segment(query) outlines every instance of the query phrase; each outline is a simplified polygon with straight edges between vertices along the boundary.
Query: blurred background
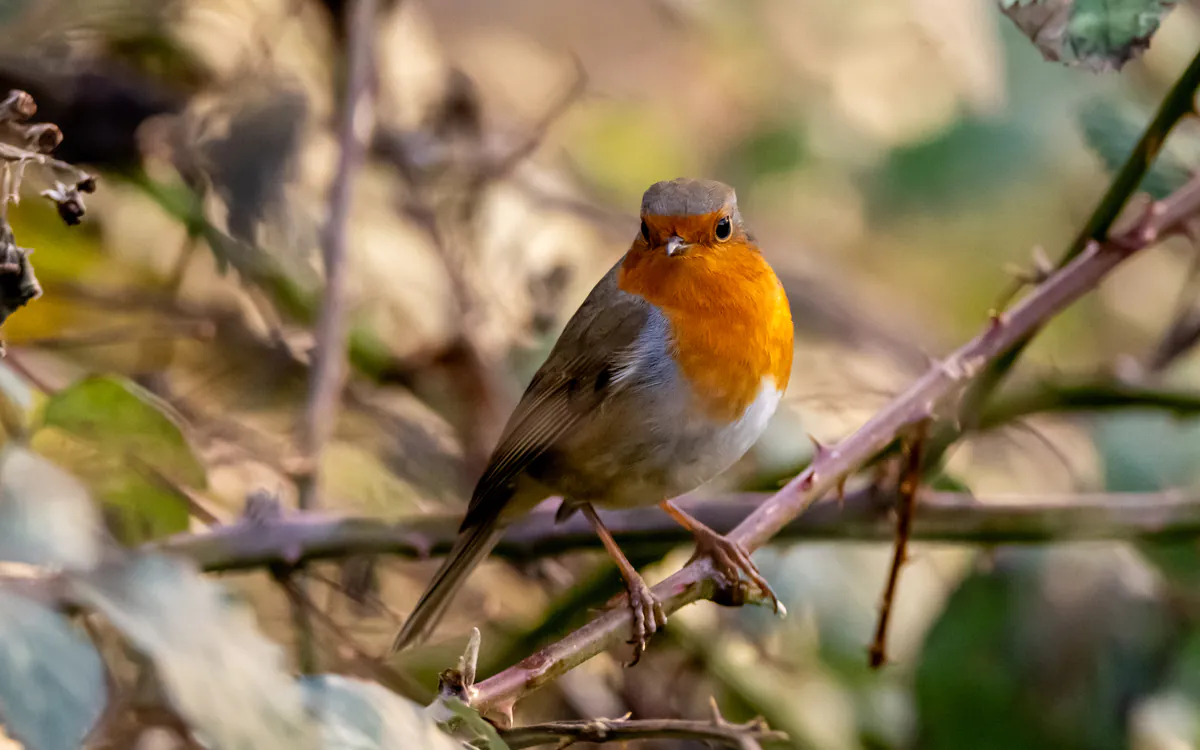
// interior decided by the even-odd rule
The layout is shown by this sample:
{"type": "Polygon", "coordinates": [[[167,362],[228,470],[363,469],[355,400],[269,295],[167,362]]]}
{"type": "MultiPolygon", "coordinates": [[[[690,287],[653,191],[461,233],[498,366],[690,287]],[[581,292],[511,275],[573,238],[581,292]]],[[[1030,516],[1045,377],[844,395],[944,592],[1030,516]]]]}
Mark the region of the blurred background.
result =
{"type": "MultiPolygon", "coordinates": [[[[773,487],[808,461],[814,436],[826,444],[845,436],[939,356],[978,331],[998,297],[1038,248],[1057,258],[1089,215],[1110,176],[1093,147],[1113,121],[1136,133],[1200,44],[1200,6],[1184,2],[1170,14],[1144,57],[1109,75],[1050,63],[985,0],[557,0],[388,1],[376,26],[376,119],[365,165],[355,179],[348,234],[352,372],[334,438],[322,456],[324,510],[390,519],[461,509],[506,416],[569,315],[635,236],[640,193],[655,180],[701,175],[734,184],[747,222],[786,284],[797,322],[796,366],[784,406],[757,448],[710,491],[773,487]]],[[[33,434],[33,447],[83,478],[105,506],[112,529],[129,544],[238,517],[249,493],[264,489],[294,503],[291,479],[322,277],[318,238],[338,153],[336,125],[348,33],[340,0],[11,0],[0,4],[0,89],[26,89],[66,137],[54,155],[100,174],[84,225],[65,228],[50,204],[29,198],[9,212],[18,244],[28,248],[45,294],[5,322],[4,388],[35,404],[93,373],[125,376],[156,397],[184,424],[188,443],[153,467],[166,486],[96,442],[48,425],[33,434]]],[[[762,714],[801,748],[1190,748],[1200,736],[1198,551],[1191,541],[1176,545],[1082,544],[1033,548],[917,545],[900,585],[886,669],[871,672],[865,660],[891,552],[889,544],[782,544],[755,556],[792,613],[787,620],[700,603],[675,615],[637,669],[622,671],[623,651],[600,656],[520,704],[517,722],[602,716],[704,718],[712,694],[732,720],[762,714]]],[[[979,495],[1151,490],[1196,483],[1200,434],[1187,420],[1125,412],[1028,416],[970,436],[951,451],[944,478],[979,495]]],[[[484,625],[482,671],[497,670],[581,622],[620,587],[615,568],[591,551],[519,566],[490,561],[473,576],[432,645],[402,655],[395,667],[429,688],[460,651],[471,624],[484,625]]],[[[1144,366],[1176,312],[1192,260],[1184,243],[1145,254],[1049,327],[1022,362],[1017,384],[1066,382],[1144,366]]],[[[371,675],[358,649],[380,654],[436,563],[380,560],[375,587],[353,604],[341,595],[352,566],[318,565],[314,594],[338,629],[318,634],[328,670],[371,675]]],[[[286,645],[293,636],[286,600],[264,573],[225,576],[253,602],[265,632],[286,645]]],[[[1159,377],[1174,389],[1200,387],[1200,362],[1181,356],[1159,377]]],[[[682,547],[664,558],[641,556],[652,581],[679,569],[692,550],[682,547]]],[[[686,742],[645,742],[635,747],[682,748],[686,742]]]]}

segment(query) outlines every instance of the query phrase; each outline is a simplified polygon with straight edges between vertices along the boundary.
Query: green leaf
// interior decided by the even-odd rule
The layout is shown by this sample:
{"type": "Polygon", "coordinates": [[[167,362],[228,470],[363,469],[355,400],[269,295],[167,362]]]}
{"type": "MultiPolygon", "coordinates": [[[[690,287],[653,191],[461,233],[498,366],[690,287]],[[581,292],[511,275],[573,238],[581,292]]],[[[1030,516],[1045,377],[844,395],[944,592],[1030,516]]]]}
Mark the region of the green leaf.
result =
{"type": "Polygon", "coordinates": [[[84,379],[53,395],[43,408],[40,428],[31,440],[36,450],[61,462],[80,476],[107,507],[113,533],[129,545],[187,530],[189,507],[186,496],[173,488],[174,484],[203,488],[207,476],[174,415],[166,404],[127,379],[110,376],[95,376],[84,379]]]}
{"type": "Polygon", "coordinates": [[[1186,484],[1200,475],[1200,420],[1179,420],[1168,415],[1146,412],[1110,414],[1097,420],[1092,431],[1092,438],[1103,463],[1105,486],[1109,492],[1152,492],[1163,488],[1186,484]]]}
{"type": "Polygon", "coordinates": [[[77,750],[101,714],[107,699],[103,664],[94,647],[74,630],[61,615],[29,599],[0,590],[0,724],[28,750],[77,750]]]}
{"type": "Polygon", "coordinates": [[[1120,69],[1125,63],[1143,53],[1165,16],[1176,4],[1174,0],[999,0],[1000,8],[1037,47],[1045,59],[1082,67],[1098,72],[1120,69]]]}
{"type": "MultiPolygon", "coordinates": [[[[1105,488],[1111,492],[1155,492],[1165,488],[1187,485],[1200,476],[1200,420],[1181,421],[1159,413],[1113,414],[1098,422],[1091,433],[1104,468],[1105,488]]],[[[1191,589],[1200,585],[1200,546],[1195,539],[1175,542],[1139,542],[1134,546],[1173,583],[1191,589]]]]}
{"type": "MultiPolygon", "coordinates": [[[[1105,98],[1096,98],[1080,107],[1078,119],[1088,146],[1100,158],[1108,172],[1115,173],[1121,168],[1140,137],[1143,126],[1149,115],[1124,102],[1115,102],[1105,98]]],[[[1200,135],[1186,120],[1176,128],[1139,187],[1156,199],[1164,198],[1187,181],[1200,163],[1200,135]]]]}
{"type": "Polygon", "coordinates": [[[20,446],[10,445],[0,452],[0,560],[46,566],[88,569],[96,563],[100,555],[102,539],[102,523],[86,489],[80,482],[45,459],[20,446]]]}
{"type": "Polygon", "coordinates": [[[508,744],[502,739],[494,726],[488,722],[474,709],[458,698],[441,698],[426,710],[444,730],[457,737],[463,738],[474,747],[484,750],[509,750],[508,744]]]}
{"type": "Polygon", "coordinates": [[[169,406],[143,388],[124,378],[113,376],[93,376],[80,381],[52,396],[43,408],[42,421],[45,426],[58,428],[93,442],[102,443],[105,449],[135,457],[139,461],[189,486],[204,486],[205,472],[192,450],[169,406]]]}
{"type": "Polygon", "coordinates": [[[305,710],[301,688],[283,669],[281,651],[256,630],[251,613],[234,603],[220,586],[198,574],[190,564],[158,555],[139,555],[102,567],[76,581],[75,588],[79,599],[104,614],[138,650],[150,658],[172,704],[209,746],[219,750],[299,750],[316,747],[316,737],[305,710]]]}
{"type": "Polygon", "coordinates": [[[422,707],[395,694],[376,684],[337,675],[319,675],[303,678],[300,683],[304,689],[306,704],[320,725],[323,750],[462,750],[464,746],[440,730],[422,707]]]}
{"type": "Polygon", "coordinates": [[[916,676],[916,698],[920,727],[918,744],[927,750],[1009,750],[1125,750],[1132,705],[1160,685],[1175,638],[1165,605],[1145,594],[1140,583],[1148,573],[1142,565],[1118,550],[1001,550],[993,569],[969,575],[948,600],[938,620],[929,631],[916,676]]]}

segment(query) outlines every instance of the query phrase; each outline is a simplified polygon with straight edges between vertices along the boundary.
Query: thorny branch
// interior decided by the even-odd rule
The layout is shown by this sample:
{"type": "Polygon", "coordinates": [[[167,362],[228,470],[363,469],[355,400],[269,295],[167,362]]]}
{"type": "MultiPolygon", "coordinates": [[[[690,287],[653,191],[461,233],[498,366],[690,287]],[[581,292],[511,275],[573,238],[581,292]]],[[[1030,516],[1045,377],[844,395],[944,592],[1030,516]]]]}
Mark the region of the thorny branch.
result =
{"type": "Polygon", "coordinates": [[[922,474],[922,452],[926,439],[929,419],[919,422],[913,434],[905,441],[904,460],[898,487],[898,502],[895,507],[896,517],[896,533],[893,556],[884,593],[882,597],[875,634],[869,649],[869,665],[877,669],[886,663],[886,638],[901,568],[907,561],[907,547],[911,534],[912,521],[916,511],[916,497],[922,474]]]}
{"type": "MultiPolygon", "coordinates": [[[[987,363],[1009,349],[1089,291],[1128,258],[1163,237],[1181,231],[1186,222],[1200,210],[1200,178],[1194,178],[1165,200],[1153,204],[1134,226],[1102,242],[1094,242],[1005,313],[992,317],[979,335],[945,359],[936,363],[902,394],[847,439],[823,455],[741,523],[730,535],[750,552],[762,546],[815,501],[883,449],[906,427],[931,416],[933,409],[961,390],[987,363]]],[[[494,712],[511,723],[511,712],[516,700],[620,641],[629,632],[630,616],[626,607],[607,611],[579,629],[514,666],[478,684],[477,708],[494,712]]],[[[667,613],[714,594],[713,570],[708,560],[697,560],[653,588],[667,613]]]]}
{"type": "MultiPolygon", "coordinates": [[[[1057,263],[1055,269],[1060,270],[1095,244],[1108,238],[1122,211],[1150,169],[1173,129],[1186,117],[1196,113],[1195,99],[1200,83],[1200,50],[1163,99],[1151,121],[1085,224],[1057,263]]],[[[1035,325],[1022,337],[1013,341],[1006,350],[998,353],[964,393],[959,410],[959,418],[969,426],[1005,379],[1025,349],[1041,329],[1035,325]]],[[[949,443],[935,440],[929,454],[931,463],[940,458],[937,451],[949,443]]]]}
{"type": "Polygon", "coordinates": [[[638,739],[686,739],[697,740],[718,746],[737,748],[741,750],[757,750],[759,741],[783,742],[789,738],[785,733],[770,729],[764,720],[757,718],[745,723],[732,723],[721,717],[715,702],[711,702],[713,718],[709,721],[660,719],[654,720],[632,720],[628,718],[551,722],[524,726],[501,731],[500,735],[511,750],[517,750],[557,742],[557,748],[564,748],[579,742],[597,743],[622,742],[638,739]]]}
{"type": "MultiPolygon", "coordinates": [[[[551,722],[501,730],[499,737],[511,750],[516,750],[554,743],[559,750],[581,742],[593,743],[624,742],[637,739],[692,739],[743,750],[759,750],[758,740],[787,741],[787,733],[771,730],[762,716],[745,723],[731,723],[723,717],[715,700],[710,697],[710,721],[670,720],[631,720],[628,715],[615,719],[598,719],[551,722]]],[[[470,705],[476,692],[474,687],[481,637],[479,628],[473,628],[466,647],[454,668],[445,670],[439,675],[438,697],[431,714],[439,723],[453,724],[455,711],[446,704],[458,701],[470,705]]],[[[488,732],[495,731],[484,723],[483,728],[488,732]]]]}
{"type": "MultiPolygon", "coordinates": [[[[910,536],[912,540],[967,544],[1032,543],[1095,540],[1175,540],[1200,535],[1200,494],[1186,492],[989,496],[923,491],[910,536]]],[[[315,513],[285,514],[273,518],[236,522],[200,533],[179,535],[151,543],[151,549],[189,558],[207,572],[224,572],[276,565],[289,565],[359,555],[386,554],[418,559],[445,554],[454,541],[461,516],[445,514],[392,523],[377,519],[315,513]]],[[[833,501],[821,502],[789,522],[774,540],[887,541],[894,539],[896,494],[869,488],[848,492],[841,508],[833,501]]],[[[523,561],[600,547],[600,542],[582,517],[555,524],[553,510],[538,510],[511,525],[493,553],[497,557],[523,561]]],[[[600,513],[617,540],[628,552],[658,552],[691,542],[692,536],[655,507],[600,513]]],[[[770,497],[767,493],[748,493],[710,500],[677,502],[693,516],[719,533],[727,533],[770,497]]]]}

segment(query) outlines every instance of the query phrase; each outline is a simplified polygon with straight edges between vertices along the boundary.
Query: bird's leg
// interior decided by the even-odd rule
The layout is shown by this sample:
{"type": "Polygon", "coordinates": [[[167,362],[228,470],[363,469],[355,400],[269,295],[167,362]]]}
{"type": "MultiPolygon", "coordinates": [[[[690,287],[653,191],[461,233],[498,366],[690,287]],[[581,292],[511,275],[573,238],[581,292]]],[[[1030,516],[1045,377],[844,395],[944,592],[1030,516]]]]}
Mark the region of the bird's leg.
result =
{"type": "Polygon", "coordinates": [[[759,571],[748,554],[739,543],[720,534],[705,525],[681,509],[669,500],[664,500],[659,506],[682,526],[694,535],[697,545],[695,557],[709,556],[717,572],[726,578],[731,586],[736,586],[742,575],[758,587],[764,596],[770,599],[775,612],[779,614],[781,605],[777,596],[769,584],[759,571]]]}
{"type": "Polygon", "coordinates": [[[625,666],[632,667],[639,661],[648,641],[660,627],[665,626],[666,618],[661,605],[653,595],[649,587],[618,546],[610,531],[606,528],[591,504],[585,503],[580,508],[601,540],[611,558],[617,566],[626,582],[630,608],[633,616],[633,638],[628,642],[634,645],[633,659],[625,666]]]}

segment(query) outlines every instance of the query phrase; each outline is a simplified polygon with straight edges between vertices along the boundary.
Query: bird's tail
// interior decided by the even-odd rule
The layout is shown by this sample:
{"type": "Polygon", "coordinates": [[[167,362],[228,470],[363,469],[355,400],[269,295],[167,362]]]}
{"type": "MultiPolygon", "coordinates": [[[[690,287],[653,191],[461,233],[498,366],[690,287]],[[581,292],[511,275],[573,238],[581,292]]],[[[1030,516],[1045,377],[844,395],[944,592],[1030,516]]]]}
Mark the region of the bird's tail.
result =
{"type": "Polygon", "coordinates": [[[494,517],[478,525],[463,530],[394,641],[392,649],[393,653],[426,639],[440,620],[447,606],[467,576],[491,551],[499,541],[503,530],[494,517]]]}

